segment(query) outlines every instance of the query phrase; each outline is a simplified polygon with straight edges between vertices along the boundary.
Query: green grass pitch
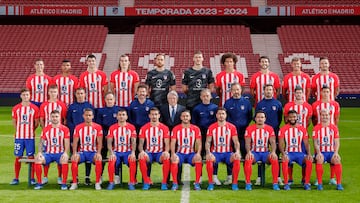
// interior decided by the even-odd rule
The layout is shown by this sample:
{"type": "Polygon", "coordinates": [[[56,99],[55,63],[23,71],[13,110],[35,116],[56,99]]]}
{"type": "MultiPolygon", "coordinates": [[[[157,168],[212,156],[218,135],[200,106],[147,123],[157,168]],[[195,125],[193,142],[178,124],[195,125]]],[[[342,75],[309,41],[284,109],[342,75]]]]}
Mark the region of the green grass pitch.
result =
{"type": "MultiPolygon", "coordinates": [[[[360,147],[360,108],[342,108],[339,126],[341,139],[340,153],[342,157],[343,169],[343,181],[344,191],[336,191],[334,186],[327,185],[329,177],[329,165],[325,165],[324,182],[324,191],[317,191],[313,185],[311,191],[304,191],[300,183],[300,175],[301,173],[299,165],[294,167],[294,184],[291,191],[273,191],[271,188],[271,174],[269,165],[266,170],[266,187],[254,186],[252,191],[249,192],[244,190],[244,179],[243,168],[241,165],[239,180],[239,184],[240,190],[235,192],[231,190],[229,186],[223,186],[215,187],[214,191],[206,191],[207,183],[207,175],[205,165],[203,168],[203,176],[202,191],[196,191],[190,190],[189,198],[189,202],[325,202],[360,202],[360,160],[359,155],[360,147]]],[[[0,107],[0,202],[72,202],[76,201],[81,202],[180,202],[182,194],[181,188],[177,191],[160,191],[161,171],[159,165],[153,164],[152,180],[156,183],[149,191],[141,191],[141,184],[137,185],[135,191],[127,191],[128,172],[127,167],[123,167],[124,182],[122,186],[116,188],[112,191],[103,190],[101,191],[95,191],[94,186],[85,186],[82,184],[84,180],[84,165],[79,166],[79,178],[80,182],[79,189],[75,191],[61,191],[59,187],[56,183],[57,171],[55,164],[50,167],[49,178],[49,183],[40,191],[35,191],[32,187],[28,187],[27,180],[27,172],[28,166],[23,163],[20,176],[20,185],[14,186],[8,185],[14,176],[13,167],[14,158],[13,151],[13,135],[14,131],[11,119],[11,107],[0,107]]],[[[219,170],[219,179],[224,181],[226,174],[226,170],[224,165],[220,165],[219,170]]],[[[106,168],[104,174],[104,179],[103,188],[106,188],[108,177],[106,168]]],[[[313,183],[315,179],[315,168],[313,167],[311,182],[313,183]]],[[[194,169],[191,167],[191,181],[194,181],[194,169]]],[[[257,173],[256,167],[254,167],[252,179],[254,180],[257,173]]],[[[94,166],[91,179],[94,181],[94,166]]],[[[141,181],[140,172],[136,178],[141,181]]],[[[38,129],[36,134],[38,139],[40,130],[38,129]]],[[[69,180],[71,177],[71,170],[69,170],[69,180]]]]}

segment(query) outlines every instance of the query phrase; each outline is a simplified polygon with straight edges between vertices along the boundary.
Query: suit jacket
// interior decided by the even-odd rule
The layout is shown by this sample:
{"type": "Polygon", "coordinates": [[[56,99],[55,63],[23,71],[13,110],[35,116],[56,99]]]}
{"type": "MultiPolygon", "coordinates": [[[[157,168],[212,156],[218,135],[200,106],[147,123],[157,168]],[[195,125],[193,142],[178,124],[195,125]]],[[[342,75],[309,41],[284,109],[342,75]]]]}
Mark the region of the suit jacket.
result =
{"type": "Polygon", "coordinates": [[[172,122],[169,110],[169,104],[165,104],[167,105],[163,105],[160,109],[160,115],[161,113],[160,121],[164,124],[168,126],[170,131],[174,128],[173,127],[181,123],[180,117],[181,113],[182,112],[187,109],[185,107],[179,104],[177,104],[176,112],[174,120],[174,122],[172,122]]]}

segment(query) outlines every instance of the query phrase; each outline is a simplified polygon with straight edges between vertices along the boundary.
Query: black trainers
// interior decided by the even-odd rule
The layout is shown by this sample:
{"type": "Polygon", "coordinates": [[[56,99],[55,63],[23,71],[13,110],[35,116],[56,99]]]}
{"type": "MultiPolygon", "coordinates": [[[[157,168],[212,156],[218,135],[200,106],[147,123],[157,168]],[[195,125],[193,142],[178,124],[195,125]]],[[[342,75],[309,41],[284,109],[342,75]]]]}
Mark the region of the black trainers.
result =
{"type": "Polygon", "coordinates": [[[84,184],[88,186],[91,185],[91,182],[89,177],[86,177],[85,179],[85,183],[84,184]]]}

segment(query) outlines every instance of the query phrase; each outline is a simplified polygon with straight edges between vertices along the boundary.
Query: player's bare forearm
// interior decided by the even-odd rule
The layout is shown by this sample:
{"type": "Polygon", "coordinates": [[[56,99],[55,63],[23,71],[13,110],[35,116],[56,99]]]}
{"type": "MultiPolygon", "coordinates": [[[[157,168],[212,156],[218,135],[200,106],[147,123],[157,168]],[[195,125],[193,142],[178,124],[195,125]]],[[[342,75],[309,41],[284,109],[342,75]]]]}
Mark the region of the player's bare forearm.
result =
{"type": "Polygon", "coordinates": [[[64,154],[65,152],[67,156],[68,155],[70,150],[70,139],[69,138],[65,138],[64,141],[64,146],[65,150],[64,148],[64,154]]]}
{"type": "Polygon", "coordinates": [[[104,137],[102,136],[98,136],[96,137],[97,143],[97,145],[98,149],[96,150],[101,151],[102,147],[103,147],[102,144],[103,146],[103,141],[104,137]]]}
{"type": "Polygon", "coordinates": [[[319,154],[320,152],[319,146],[318,143],[318,139],[313,139],[314,149],[316,154],[319,154]]]}
{"type": "Polygon", "coordinates": [[[171,139],[171,153],[172,155],[175,154],[176,143],[176,139],[171,139]]]}
{"type": "MultiPolygon", "coordinates": [[[[113,142],[113,138],[111,137],[112,138],[107,138],[107,147],[111,155],[112,154],[115,152],[113,152],[113,148],[112,144],[113,142]]],[[[136,143],[135,146],[136,148],[136,143]]]]}
{"type": "Polygon", "coordinates": [[[170,139],[169,138],[165,138],[164,140],[165,146],[165,151],[168,152],[169,152],[170,148],[170,139]]]}
{"type": "Polygon", "coordinates": [[[250,146],[251,144],[251,139],[249,138],[245,138],[245,149],[247,153],[249,153],[251,148],[250,146]]]}
{"type": "Polygon", "coordinates": [[[140,153],[143,152],[144,148],[143,150],[144,144],[144,138],[140,138],[139,143],[138,149],[140,153]]]}
{"type": "Polygon", "coordinates": [[[284,155],[285,153],[285,142],[283,138],[279,139],[279,144],[278,142],[279,147],[279,151],[282,152],[280,153],[284,155]]]}
{"type": "Polygon", "coordinates": [[[77,151],[79,139],[79,137],[74,137],[73,140],[72,148],[73,150],[72,149],[73,153],[74,153],[78,152],[77,151]]]}
{"type": "Polygon", "coordinates": [[[340,145],[340,141],[339,138],[336,138],[334,141],[335,145],[334,143],[334,152],[337,153],[339,152],[340,145]]]}
{"type": "Polygon", "coordinates": [[[39,126],[39,119],[35,119],[34,122],[34,130],[38,128],[37,127],[39,126]]]}
{"type": "Polygon", "coordinates": [[[41,152],[42,153],[44,149],[43,150],[43,145],[45,141],[45,140],[41,138],[39,144],[38,148],[38,152],[41,152]]]}
{"type": "Polygon", "coordinates": [[[211,136],[207,136],[206,139],[205,148],[206,154],[209,154],[210,153],[210,149],[212,138],[211,136]]]}
{"type": "Polygon", "coordinates": [[[306,151],[308,155],[311,155],[310,147],[309,140],[308,139],[304,139],[303,141],[305,146],[306,151]]]}
{"type": "MultiPolygon", "coordinates": [[[[131,138],[132,154],[133,153],[135,153],[136,149],[136,138],[131,138]]],[[[109,148],[108,147],[108,149],[109,149],[109,148]]]]}
{"type": "Polygon", "coordinates": [[[202,147],[201,139],[196,139],[197,153],[201,153],[202,147]]]}
{"type": "Polygon", "coordinates": [[[233,140],[235,151],[236,153],[240,153],[240,144],[237,136],[233,136],[233,140]]]}
{"type": "Polygon", "coordinates": [[[277,149],[275,137],[271,137],[270,140],[272,151],[274,154],[276,151],[276,147],[277,149]]]}

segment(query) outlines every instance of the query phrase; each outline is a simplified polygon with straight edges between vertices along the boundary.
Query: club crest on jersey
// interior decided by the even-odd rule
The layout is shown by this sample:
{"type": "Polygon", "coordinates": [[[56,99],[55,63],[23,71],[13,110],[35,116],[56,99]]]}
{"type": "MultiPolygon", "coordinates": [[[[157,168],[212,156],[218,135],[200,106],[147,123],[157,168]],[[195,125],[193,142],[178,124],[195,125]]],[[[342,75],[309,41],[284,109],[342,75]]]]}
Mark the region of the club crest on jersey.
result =
{"type": "Polygon", "coordinates": [[[333,111],[334,110],[333,106],[329,106],[329,111],[333,111]]]}
{"type": "Polygon", "coordinates": [[[265,137],[269,136],[269,133],[268,132],[264,132],[264,136],[267,136],[265,137]]]}
{"type": "Polygon", "coordinates": [[[330,78],[328,79],[331,84],[334,80],[333,79],[333,78],[330,78]]]}
{"type": "Polygon", "coordinates": [[[63,132],[59,132],[58,131],[57,136],[62,137],[64,135],[63,132]]]}
{"type": "Polygon", "coordinates": [[[130,133],[130,132],[127,128],[125,131],[126,136],[127,135],[131,134],[130,133]]]}
{"type": "Polygon", "coordinates": [[[101,81],[101,77],[99,76],[97,76],[96,79],[96,81],[101,81]]]}
{"type": "Polygon", "coordinates": [[[237,77],[233,77],[233,83],[238,83],[238,78],[237,77]]]}
{"type": "Polygon", "coordinates": [[[127,80],[131,80],[131,76],[127,76],[127,80]]]}
{"type": "Polygon", "coordinates": [[[272,110],[276,111],[277,110],[276,106],[272,106],[272,110]]]}
{"type": "Polygon", "coordinates": [[[167,75],[163,75],[164,80],[167,80],[167,75]]]}
{"type": "Polygon", "coordinates": [[[307,114],[307,109],[304,109],[300,112],[302,112],[302,114],[307,114]]]}
{"type": "Polygon", "coordinates": [[[190,131],[189,134],[189,136],[193,136],[193,132],[190,131]]]}
{"type": "Polygon", "coordinates": [[[269,80],[268,84],[269,84],[273,85],[274,83],[274,82],[273,78],[269,78],[269,80]]]}
{"type": "Polygon", "coordinates": [[[72,85],[73,83],[72,79],[71,81],[70,79],[68,82],[69,85],[72,85]]]}
{"type": "Polygon", "coordinates": [[[334,131],[333,130],[329,130],[329,135],[332,136],[334,135],[334,131]]]}
{"type": "Polygon", "coordinates": [[[204,74],[203,73],[201,77],[203,78],[201,79],[206,79],[206,75],[204,74]]]}
{"type": "Polygon", "coordinates": [[[150,108],[149,107],[145,107],[145,110],[148,111],[149,111],[150,108]]]}
{"type": "Polygon", "coordinates": [[[225,135],[229,135],[230,133],[230,132],[227,128],[225,131],[225,135]]]}
{"type": "Polygon", "coordinates": [[[244,110],[245,108],[244,104],[243,106],[242,104],[240,107],[241,110],[244,110]]]}
{"type": "Polygon", "coordinates": [[[209,111],[210,115],[214,115],[214,111],[210,111],[210,113],[209,111]]]}

